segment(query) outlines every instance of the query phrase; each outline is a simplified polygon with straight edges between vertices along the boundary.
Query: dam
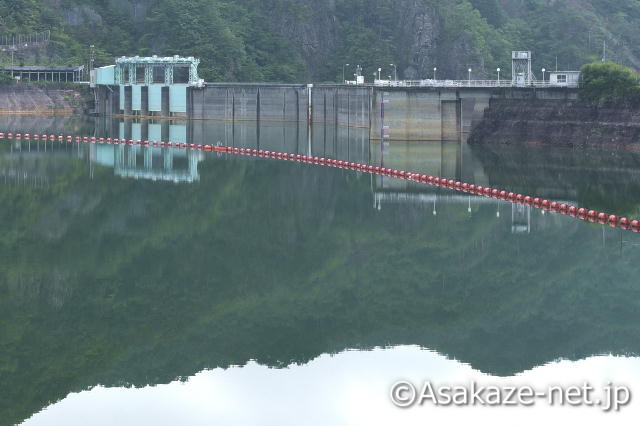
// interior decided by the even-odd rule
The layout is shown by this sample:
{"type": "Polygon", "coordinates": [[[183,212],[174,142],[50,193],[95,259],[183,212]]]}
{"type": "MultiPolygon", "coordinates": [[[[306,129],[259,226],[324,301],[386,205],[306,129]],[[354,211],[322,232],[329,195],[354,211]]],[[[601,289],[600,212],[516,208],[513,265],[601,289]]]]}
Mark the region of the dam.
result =
{"type": "Polygon", "coordinates": [[[363,128],[369,130],[369,139],[376,140],[433,141],[459,139],[481,121],[491,99],[539,99],[563,101],[577,99],[577,87],[555,87],[545,84],[519,86],[486,81],[425,86],[330,84],[207,83],[197,76],[198,59],[177,57],[163,58],[119,58],[114,66],[99,68],[92,71],[91,85],[95,95],[95,113],[99,115],[147,119],[198,120],[219,120],[231,122],[251,121],[256,123],[256,132],[260,131],[260,123],[296,122],[309,128],[319,124],[337,128],[363,128]]]}

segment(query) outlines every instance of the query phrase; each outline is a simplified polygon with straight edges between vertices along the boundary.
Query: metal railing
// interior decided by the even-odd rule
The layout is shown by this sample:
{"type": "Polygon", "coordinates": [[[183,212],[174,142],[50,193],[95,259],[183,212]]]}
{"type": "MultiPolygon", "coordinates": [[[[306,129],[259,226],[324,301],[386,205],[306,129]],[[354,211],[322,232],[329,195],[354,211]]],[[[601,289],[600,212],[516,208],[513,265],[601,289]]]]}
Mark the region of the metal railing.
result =
{"type": "Polygon", "coordinates": [[[375,80],[372,86],[381,87],[458,87],[462,88],[466,87],[477,88],[496,88],[503,87],[505,88],[520,87],[524,88],[529,87],[541,88],[560,87],[567,87],[574,88],[578,87],[578,83],[552,83],[548,81],[535,81],[528,83],[521,83],[523,84],[514,83],[510,80],[438,80],[428,79],[426,80],[375,80]]]}
{"type": "Polygon", "coordinates": [[[48,44],[50,40],[51,34],[50,29],[42,32],[30,34],[5,35],[0,37],[0,51],[16,51],[32,47],[36,47],[48,44]]]}

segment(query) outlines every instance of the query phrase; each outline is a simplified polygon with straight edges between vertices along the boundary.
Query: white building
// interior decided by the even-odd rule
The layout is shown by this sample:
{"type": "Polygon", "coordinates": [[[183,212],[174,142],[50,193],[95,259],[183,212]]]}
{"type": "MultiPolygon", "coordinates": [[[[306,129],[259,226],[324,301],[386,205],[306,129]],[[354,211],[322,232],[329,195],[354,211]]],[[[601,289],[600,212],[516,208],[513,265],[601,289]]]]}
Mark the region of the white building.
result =
{"type": "Polygon", "coordinates": [[[580,79],[581,71],[551,71],[549,78],[549,84],[553,86],[568,87],[578,87],[580,79]]]}

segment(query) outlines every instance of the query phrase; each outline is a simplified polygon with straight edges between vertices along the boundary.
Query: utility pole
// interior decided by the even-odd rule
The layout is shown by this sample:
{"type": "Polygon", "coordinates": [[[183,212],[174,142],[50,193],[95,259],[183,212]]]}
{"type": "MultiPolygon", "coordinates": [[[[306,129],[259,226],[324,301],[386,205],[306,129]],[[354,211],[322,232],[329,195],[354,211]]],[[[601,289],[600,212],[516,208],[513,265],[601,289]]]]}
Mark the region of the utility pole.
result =
{"type": "Polygon", "coordinates": [[[15,38],[16,37],[12,36],[11,56],[12,78],[14,75],[13,67],[14,65],[14,60],[15,42],[15,38]]]}
{"type": "Polygon", "coordinates": [[[603,53],[602,62],[606,62],[606,40],[603,40],[603,53]]]}
{"type": "Polygon", "coordinates": [[[95,57],[94,44],[90,45],[90,56],[89,69],[90,74],[93,68],[93,64],[95,59],[95,57]]]}

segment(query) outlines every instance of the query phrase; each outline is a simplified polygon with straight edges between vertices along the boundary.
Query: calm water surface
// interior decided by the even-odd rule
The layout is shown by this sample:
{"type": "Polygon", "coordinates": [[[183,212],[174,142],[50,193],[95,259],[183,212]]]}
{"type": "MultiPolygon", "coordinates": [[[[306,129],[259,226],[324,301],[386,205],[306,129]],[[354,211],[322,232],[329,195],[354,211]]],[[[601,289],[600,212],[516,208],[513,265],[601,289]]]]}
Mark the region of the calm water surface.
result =
{"type": "MultiPolygon", "coordinates": [[[[638,397],[616,414],[593,407],[550,406],[541,400],[533,407],[394,407],[388,398],[391,385],[399,380],[457,385],[470,383],[527,385],[543,390],[552,385],[582,385],[586,380],[599,390],[609,381],[640,393],[640,262],[639,235],[499,201],[357,172],[272,160],[150,148],[2,140],[0,144],[0,252],[0,424],[51,425],[186,425],[467,424],[524,425],[555,424],[635,424],[640,413],[638,397]]],[[[511,146],[471,147],[459,142],[369,143],[366,130],[317,127],[310,138],[306,129],[294,124],[143,122],[24,117],[1,117],[0,131],[103,136],[212,143],[318,155],[444,176],[566,202],[629,217],[640,217],[640,155],[636,152],[511,146]]]]}

